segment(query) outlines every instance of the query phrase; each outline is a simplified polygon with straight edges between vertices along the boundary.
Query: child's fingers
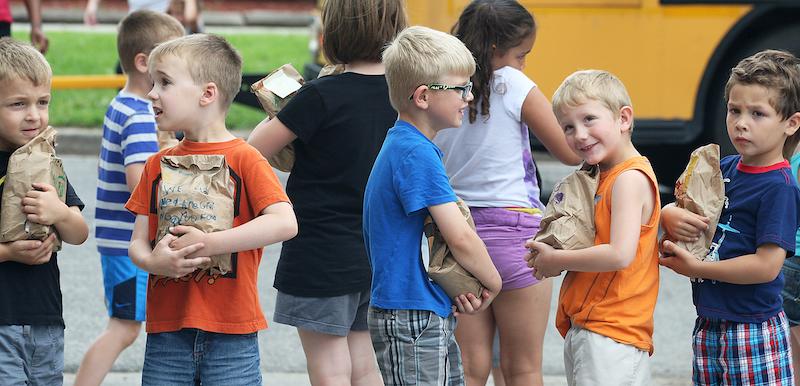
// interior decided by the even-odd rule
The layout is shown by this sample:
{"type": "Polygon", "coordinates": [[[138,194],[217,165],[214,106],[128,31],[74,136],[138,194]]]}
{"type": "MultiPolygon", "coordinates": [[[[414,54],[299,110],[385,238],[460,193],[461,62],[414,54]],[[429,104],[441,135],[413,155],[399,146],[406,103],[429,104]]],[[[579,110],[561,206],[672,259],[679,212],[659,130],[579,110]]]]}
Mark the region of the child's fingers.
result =
{"type": "MultiPolygon", "coordinates": [[[[185,257],[203,248],[204,244],[202,243],[195,243],[182,248],[175,251],[179,256],[184,257],[185,257]]],[[[176,236],[171,236],[174,237],[176,236]]]]}
{"type": "Polygon", "coordinates": [[[181,225],[177,225],[179,226],[170,227],[169,231],[172,235],[179,236],[183,235],[189,232],[194,228],[189,226],[181,225]]]}
{"type": "Polygon", "coordinates": [[[702,231],[708,229],[708,224],[710,220],[706,217],[698,215],[692,212],[686,211],[687,215],[683,217],[683,220],[690,225],[695,228],[702,231]]]}
{"type": "Polygon", "coordinates": [[[54,187],[48,184],[44,183],[35,182],[31,184],[33,188],[39,191],[48,191],[55,190],[54,187]]]}

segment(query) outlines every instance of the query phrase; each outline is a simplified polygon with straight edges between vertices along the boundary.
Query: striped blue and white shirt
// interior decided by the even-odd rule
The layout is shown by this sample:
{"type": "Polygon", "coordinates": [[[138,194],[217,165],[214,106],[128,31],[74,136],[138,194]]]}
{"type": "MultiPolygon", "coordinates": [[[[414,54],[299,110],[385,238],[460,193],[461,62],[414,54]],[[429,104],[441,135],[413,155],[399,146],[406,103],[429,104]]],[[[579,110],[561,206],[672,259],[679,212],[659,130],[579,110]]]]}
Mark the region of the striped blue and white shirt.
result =
{"type": "Polygon", "coordinates": [[[95,216],[95,236],[99,252],[104,255],[127,256],[135,218],[124,206],[130,196],[126,182],[125,166],[136,163],[144,163],[147,158],[158,151],[158,146],[154,113],[150,102],[135,95],[121,91],[112,101],[105,115],[103,126],[103,133],[98,168],[97,202],[95,216]]]}

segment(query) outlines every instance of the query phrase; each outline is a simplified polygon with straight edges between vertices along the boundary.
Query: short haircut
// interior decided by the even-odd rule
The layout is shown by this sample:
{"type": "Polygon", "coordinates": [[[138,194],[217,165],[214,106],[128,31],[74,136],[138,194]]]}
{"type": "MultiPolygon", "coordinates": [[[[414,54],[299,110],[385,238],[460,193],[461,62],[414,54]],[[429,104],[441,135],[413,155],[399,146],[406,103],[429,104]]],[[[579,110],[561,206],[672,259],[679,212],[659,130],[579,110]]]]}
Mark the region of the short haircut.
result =
{"type": "MultiPolygon", "coordinates": [[[[800,60],[789,52],[776,50],[764,50],[742,60],[731,70],[730,76],[725,87],[725,99],[729,100],[731,88],[735,85],[758,85],[774,92],[774,100],[769,100],[770,105],[774,108],[781,118],[785,119],[800,111],[800,60]]],[[[789,159],[793,153],[795,148],[800,140],[800,129],[786,140],[783,149],[783,154],[785,158],[789,159]]]]}
{"type": "Polygon", "coordinates": [[[409,96],[413,94],[414,90],[422,84],[441,82],[443,76],[454,75],[469,77],[475,72],[475,61],[471,53],[462,42],[452,35],[421,26],[412,26],[399,33],[395,40],[391,42],[384,52],[383,59],[386,69],[386,77],[392,106],[399,112],[405,111],[410,103],[409,96]]]}
{"type": "Polygon", "coordinates": [[[357,61],[380,62],[384,47],[402,30],[406,27],[406,15],[402,0],[325,0],[322,12],[323,34],[324,38],[322,46],[324,55],[333,64],[345,64],[357,61]]]}
{"type": "Polygon", "coordinates": [[[149,55],[155,46],[161,43],[184,35],[184,29],[178,20],[171,16],[161,13],[148,10],[139,10],[129,14],[120,21],[117,36],[117,49],[121,67],[125,73],[130,73],[135,69],[134,60],[137,54],[141,53],[149,55]]]}
{"type": "Polygon", "coordinates": [[[200,85],[210,82],[215,83],[222,96],[223,108],[227,110],[236,95],[240,91],[242,80],[241,72],[242,64],[242,58],[236,49],[221,36],[210,34],[193,34],[166,42],[157,46],[150,55],[148,66],[152,66],[165,56],[172,55],[184,61],[194,82],[200,85]]]}
{"type": "MultiPolygon", "coordinates": [[[[597,101],[613,113],[615,117],[619,117],[621,108],[627,106],[633,107],[630,96],[621,80],[611,73],[603,70],[581,70],[569,75],[556,90],[552,99],[553,111],[557,116],[566,107],[575,107],[590,100],[597,101]]],[[[630,127],[633,131],[633,120],[630,127]]]]}
{"type": "Polygon", "coordinates": [[[0,39],[0,82],[21,79],[27,80],[36,86],[47,85],[51,84],[52,73],[50,65],[42,54],[32,46],[26,43],[23,43],[11,38],[5,37],[0,39]]]}

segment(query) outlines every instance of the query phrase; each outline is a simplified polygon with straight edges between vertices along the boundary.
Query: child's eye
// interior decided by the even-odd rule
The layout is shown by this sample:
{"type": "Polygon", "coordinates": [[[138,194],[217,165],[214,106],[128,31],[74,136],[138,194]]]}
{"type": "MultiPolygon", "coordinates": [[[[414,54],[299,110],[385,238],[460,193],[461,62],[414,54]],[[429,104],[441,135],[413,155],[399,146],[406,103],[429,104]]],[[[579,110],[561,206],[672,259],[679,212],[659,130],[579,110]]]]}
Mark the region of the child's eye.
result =
{"type": "Polygon", "coordinates": [[[16,102],[12,102],[8,105],[11,107],[17,108],[26,106],[25,105],[25,103],[21,101],[14,101],[16,102]]]}
{"type": "Polygon", "coordinates": [[[570,133],[574,130],[574,126],[570,125],[567,125],[563,127],[563,130],[565,134],[569,134],[570,133]]]}
{"type": "Polygon", "coordinates": [[[756,117],[761,117],[765,116],[765,114],[759,111],[753,111],[752,115],[756,117]]]}
{"type": "Polygon", "coordinates": [[[40,106],[48,106],[50,101],[48,100],[42,100],[38,101],[38,103],[40,106]]]}
{"type": "Polygon", "coordinates": [[[165,79],[161,79],[160,82],[161,85],[164,86],[169,85],[171,82],[169,80],[165,79]]]}
{"type": "Polygon", "coordinates": [[[590,116],[587,116],[583,119],[587,122],[590,122],[596,119],[596,117],[594,116],[588,115],[590,116]]]}
{"type": "Polygon", "coordinates": [[[739,109],[735,108],[728,108],[728,113],[733,114],[737,114],[739,113],[739,109]]]}

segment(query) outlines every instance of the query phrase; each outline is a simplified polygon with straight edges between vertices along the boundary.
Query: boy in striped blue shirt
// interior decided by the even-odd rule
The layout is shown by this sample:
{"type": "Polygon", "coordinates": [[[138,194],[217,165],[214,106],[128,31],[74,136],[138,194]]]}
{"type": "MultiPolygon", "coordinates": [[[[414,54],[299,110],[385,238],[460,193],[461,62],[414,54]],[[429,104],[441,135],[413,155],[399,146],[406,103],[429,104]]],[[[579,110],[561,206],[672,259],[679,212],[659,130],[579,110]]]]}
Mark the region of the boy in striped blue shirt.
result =
{"type": "Polygon", "coordinates": [[[105,114],[98,170],[97,204],[95,216],[95,236],[101,259],[107,310],[110,317],[107,328],[97,339],[85,354],[74,382],[81,385],[99,385],[120,353],[135,341],[141,329],[141,323],[145,318],[145,308],[148,274],[134,265],[128,256],[128,252],[135,216],[123,207],[138,183],[147,158],[158,151],[157,130],[153,108],[146,96],[152,87],[147,66],[149,53],[158,44],[181,36],[185,33],[180,23],[172,17],[162,13],[142,10],[131,13],[120,22],[117,38],[117,46],[120,62],[126,77],[126,85],[111,102],[105,114]]]}

